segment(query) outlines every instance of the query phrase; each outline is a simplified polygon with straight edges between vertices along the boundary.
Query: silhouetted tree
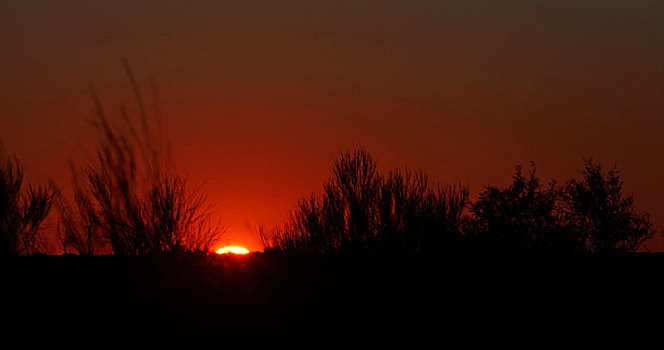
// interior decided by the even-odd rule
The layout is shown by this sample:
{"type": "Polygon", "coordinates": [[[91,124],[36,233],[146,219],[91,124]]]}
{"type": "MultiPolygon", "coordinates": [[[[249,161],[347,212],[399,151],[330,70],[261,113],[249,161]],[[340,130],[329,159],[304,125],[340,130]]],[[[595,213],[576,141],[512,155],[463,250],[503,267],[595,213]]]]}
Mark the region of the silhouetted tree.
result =
{"type": "Polygon", "coordinates": [[[15,157],[5,156],[3,150],[0,148],[0,255],[27,255],[45,251],[46,245],[46,239],[41,235],[40,227],[47,216],[52,206],[54,195],[53,186],[43,187],[28,186],[27,190],[23,188],[23,173],[21,165],[15,157]]]}
{"type": "Polygon", "coordinates": [[[329,253],[342,252],[375,251],[417,252],[439,248],[446,242],[453,242],[450,238],[459,236],[463,209],[467,204],[468,191],[462,188],[449,188],[431,185],[424,173],[414,173],[395,170],[385,175],[377,172],[375,162],[367,151],[361,149],[341,153],[333,165],[333,175],[324,185],[322,194],[300,200],[284,225],[269,230],[261,229],[261,237],[266,250],[305,251],[329,253]]]}
{"type": "MultiPolygon", "coordinates": [[[[99,133],[99,142],[96,160],[83,167],[86,185],[75,185],[74,203],[76,210],[67,209],[67,204],[62,206],[61,235],[68,246],[80,253],[93,253],[98,243],[108,244],[115,255],[137,255],[171,253],[185,251],[210,251],[219,240],[224,228],[219,223],[211,221],[209,209],[206,205],[206,196],[197,188],[189,190],[186,179],[172,171],[168,163],[168,147],[159,134],[151,126],[138,85],[129,66],[124,64],[138,105],[140,126],[136,127],[123,106],[122,111],[123,128],[111,128],[100,100],[93,89],[91,89],[99,133]]],[[[160,120],[156,118],[158,130],[160,120]]]]}
{"type": "Polygon", "coordinates": [[[615,168],[605,171],[600,163],[587,158],[582,174],[582,179],[578,180],[574,179],[567,182],[565,187],[564,198],[566,204],[565,219],[569,229],[578,233],[586,250],[593,252],[628,252],[638,250],[654,233],[654,228],[647,213],[637,211],[634,206],[634,199],[632,194],[626,196],[623,192],[623,183],[619,171],[615,168]]]}

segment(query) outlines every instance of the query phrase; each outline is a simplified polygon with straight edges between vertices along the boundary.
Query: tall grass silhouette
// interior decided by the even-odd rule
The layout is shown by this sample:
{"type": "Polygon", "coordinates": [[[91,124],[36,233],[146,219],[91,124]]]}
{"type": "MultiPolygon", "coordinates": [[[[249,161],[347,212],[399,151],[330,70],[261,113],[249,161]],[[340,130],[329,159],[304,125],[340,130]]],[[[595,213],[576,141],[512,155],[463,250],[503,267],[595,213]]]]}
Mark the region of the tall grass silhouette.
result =
{"type": "Polygon", "coordinates": [[[219,222],[212,221],[206,195],[201,191],[201,187],[190,188],[187,178],[176,173],[170,163],[169,147],[161,135],[161,122],[158,114],[150,118],[147,112],[141,92],[129,64],[125,61],[125,69],[138,109],[138,119],[132,119],[124,105],[121,109],[122,125],[118,128],[112,127],[96,91],[91,86],[90,91],[93,100],[98,138],[96,159],[80,168],[73,166],[74,182],[74,202],[70,203],[64,199],[59,202],[61,217],[59,228],[59,235],[66,249],[81,254],[93,254],[99,252],[109,251],[117,255],[139,255],[202,251],[207,252],[217,244],[224,230],[219,222]]]}

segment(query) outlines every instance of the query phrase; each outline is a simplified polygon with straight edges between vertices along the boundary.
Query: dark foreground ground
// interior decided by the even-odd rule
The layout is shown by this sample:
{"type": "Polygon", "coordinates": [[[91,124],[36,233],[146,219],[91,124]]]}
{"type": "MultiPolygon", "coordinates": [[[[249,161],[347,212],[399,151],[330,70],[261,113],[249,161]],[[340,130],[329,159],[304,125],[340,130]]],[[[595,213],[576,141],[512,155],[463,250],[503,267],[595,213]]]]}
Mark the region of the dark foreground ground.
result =
{"type": "Polygon", "coordinates": [[[566,256],[509,255],[491,256],[355,256],[333,257],[252,254],[248,256],[218,256],[212,260],[188,259],[51,256],[20,257],[2,261],[4,338],[26,334],[49,333],[67,339],[93,334],[117,337],[133,334],[167,337],[191,335],[212,341],[224,339],[247,339],[286,337],[328,339],[347,339],[357,336],[367,339],[433,339],[442,344],[452,340],[472,344],[477,342],[532,348],[558,343],[602,348],[622,342],[660,346],[662,289],[660,285],[664,256],[657,254],[566,256]]]}

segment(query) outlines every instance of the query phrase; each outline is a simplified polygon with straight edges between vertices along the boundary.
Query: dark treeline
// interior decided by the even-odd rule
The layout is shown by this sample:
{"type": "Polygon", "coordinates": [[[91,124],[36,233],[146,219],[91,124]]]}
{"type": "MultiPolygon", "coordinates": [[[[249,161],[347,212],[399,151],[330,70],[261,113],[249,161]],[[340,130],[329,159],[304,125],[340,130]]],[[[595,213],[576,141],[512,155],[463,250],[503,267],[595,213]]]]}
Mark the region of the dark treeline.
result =
{"type": "Polygon", "coordinates": [[[377,170],[375,162],[367,151],[360,149],[341,153],[333,165],[331,178],[323,185],[323,191],[301,200],[283,225],[269,229],[262,228],[260,234],[266,251],[339,253],[374,252],[424,253],[434,251],[520,252],[531,251],[570,253],[593,252],[632,252],[644,248],[644,244],[655,232],[648,215],[635,209],[633,195],[625,194],[619,172],[615,168],[607,170],[598,162],[587,159],[580,178],[558,183],[543,184],[537,175],[534,166],[527,172],[517,166],[511,185],[503,188],[491,186],[486,187],[475,202],[470,202],[468,188],[461,186],[443,186],[430,181],[425,172],[394,170],[382,173],[377,170]]]}

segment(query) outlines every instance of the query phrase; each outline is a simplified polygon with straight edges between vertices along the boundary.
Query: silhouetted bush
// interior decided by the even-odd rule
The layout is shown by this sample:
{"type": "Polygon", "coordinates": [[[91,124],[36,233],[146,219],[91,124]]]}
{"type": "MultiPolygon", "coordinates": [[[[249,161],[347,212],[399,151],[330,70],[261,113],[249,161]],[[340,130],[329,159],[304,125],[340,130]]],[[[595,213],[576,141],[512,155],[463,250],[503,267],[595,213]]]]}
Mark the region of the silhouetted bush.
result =
{"type": "Polygon", "coordinates": [[[449,188],[431,184],[424,173],[402,172],[396,169],[384,175],[377,172],[374,159],[364,150],[341,152],[333,167],[333,176],[325,183],[322,194],[300,200],[284,225],[268,230],[262,228],[260,234],[266,250],[320,252],[327,253],[369,251],[417,252],[439,248],[445,242],[450,242],[460,236],[463,210],[469,194],[465,188],[449,188]]]}
{"type": "Polygon", "coordinates": [[[582,250],[580,238],[567,228],[563,221],[563,215],[561,199],[561,193],[554,181],[545,187],[536,174],[534,166],[527,176],[523,174],[522,167],[518,166],[511,185],[505,188],[498,188],[490,185],[481,193],[478,200],[472,204],[471,210],[474,215],[475,222],[468,234],[474,247],[481,249],[508,251],[541,250],[574,251],[582,250]]]}
{"type": "Polygon", "coordinates": [[[647,213],[637,211],[634,205],[633,195],[624,195],[623,190],[623,182],[616,168],[605,171],[600,163],[587,158],[582,174],[582,179],[578,180],[574,179],[567,182],[563,196],[566,205],[565,220],[570,230],[576,232],[584,245],[585,250],[593,252],[626,252],[639,250],[654,233],[654,227],[647,213]]]}
{"type": "Polygon", "coordinates": [[[62,244],[65,253],[73,252],[82,255],[93,255],[101,253],[109,253],[110,249],[104,236],[101,213],[100,213],[90,192],[80,187],[76,168],[72,165],[72,169],[74,189],[74,201],[71,205],[60,192],[58,197],[57,208],[59,209],[60,217],[57,228],[58,238],[62,244]]]}
{"type": "Polygon", "coordinates": [[[104,250],[106,245],[116,255],[138,255],[201,251],[208,251],[216,245],[224,228],[212,221],[206,203],[206,197],[199,188],[189,189],[185,178],[173,172],[168,163],[168,147],[159,134],[150,125],[154,122],[160,130],[158,117],[153,122],[148,118],[140,91],[129,66],[124,64],[138,105],[140,125],[136,127],[123,106],[122,111],[123,128],[111,128],[100,100],[93,89],[91,89],[99,133],[99,141],[96,160],[83,167],[84,185],[75,180],[74,206],[63,201],[61,207],[62,218],[59,233],[66,248],[82,254],[89,254],[104,250]]]}
{"type": "Polygon", "coordinates": [[[518,166],[511,185],[503,189],[489,186],[472,205],[473,223],[468,230],[468,236],[472,237],[471,246],[477,248],[516,251],[546,250],[564,252],[613,252],[636,251],[654,234],[653,227],[647,214],[639,212],[635,209],[632,195],[627,196],[623,194],[622,181],[616,168],[606,172],[602,169],[602,165],[589,159],[585,163],[581,180],[571,179],[561,188],[556,186],[555,181],[545,188],[533,170],[526,177],[518,166]]]}
{"type": "Polygon", "coordinates": [[[6,156],[0,147],[0,254],[4,256],[9,255],[27,255],[42,252],[46,249],[46,239],[41,235],[40,227],[47,216],[52,206],[54,195],[53,186],[43,187],[28,186],[27,191],[23,187],[23,172],[19,161],[14,157],[6,156]]]}
{"type": "Polygon", "coordinates": [[[399,251],[421,252],[457,249],[462,238],[462,227],[464,219],[464,211],[468,203],[468,188],[457,186],[444,186],[430,183],[426,172],[417,172],[393,170],[389,172],[382,182],[379,208],[380,216],[379,236],[383,246],[399,251]]]}

